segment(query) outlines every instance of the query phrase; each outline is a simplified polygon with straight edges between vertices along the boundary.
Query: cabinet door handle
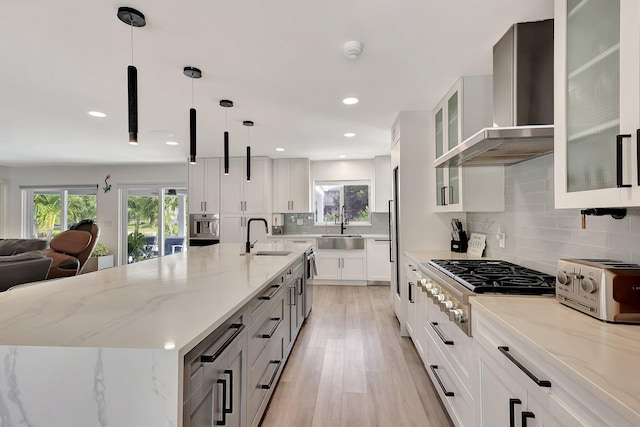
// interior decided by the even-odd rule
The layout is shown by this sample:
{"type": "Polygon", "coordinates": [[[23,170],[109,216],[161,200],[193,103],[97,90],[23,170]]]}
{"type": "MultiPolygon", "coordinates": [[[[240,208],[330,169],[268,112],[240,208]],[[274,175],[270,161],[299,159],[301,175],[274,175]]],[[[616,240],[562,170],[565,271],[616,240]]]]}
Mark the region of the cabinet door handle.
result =
{"type": "Polygon", "coordinates": [[[282,323],[283,319],[282,317],[278,318],[271,318],[268,320],[273,321],[277,321],[273,328],[272,328],[268,334],[264,334],[260,335],[261,338],[270,339],[278,328],[281,323],[282,323]]]}
{"type": "Polygon", "coordinates": [[[616,167],[617,187],[620,188],[631,187],[631,184],[623,184],[623,139],[632,137],[630,134],[620,134],[616,136],[616,167]]]}
{"type": "Polygon", "coordinates": [[[204,208],[204,203],[205,202],[201,201],[201,211],[202,211],[206,210],[204,208]]]}
{"type": "Polygon", "coordinates": [[[303,294],[303,281],[302,277],[299,277],[297,280],[299,284],[299,290],[298,295],[302,296],[303,294]]]}
{"type": "Polygon", "coordinates": [[[453,397],[455,393],[451,391],[447,391],[437,373],[438,367],[438,365],[430,365],[430,368],[432,372],[443,392],[445,396],[449,397],[453,397]]]}
{"type": "Polygon", "coordinates": [[[224,412],[230,414],[234,413],[233,412],[233,371],[231,370],[224,370],[224,374],[229,375],[229,406],[228,408],[224,407],[224,412]]]}
{"type": "Polygon", "coordinates": [[[291,204],[291,210],[294,210],[294,202],[292,199],[291,204]]]}
{"type": "Polygon", "coordinates": [[[229,326],[229,330],[236,329],[234,333],[223,343],[219,349],[215,351],[213,355],[200,355],[200,363],[213,363],[226,349],[233,341],[243,330],[246,326],[243,324],[238,324],[234,323],[229,326]]]}
{"type": "Polygon", "coordinates": [[[207,211],[207,201],[204,201],[204,211],[207,211]]]}
{"type": "Polygon", "coordinates": [[[413,282],[409,281],[408,284],[408,299],[409,303],[414,303],[413,298],[412,292],[413,282]]]}
{"type": "Polygon", "coordinates": [[[637,176],[638,184],[640,187],[640,129],[637,129],[636,134],[636,162],[637,176]]]}
{"type": "Polygon", "coordinates": [[[542,380],[538,379],[535,375],[514,357],[509,353],[509,347],[505,346],[498,346],[498,350],[514,364],[533,381],[540,387],[551,387],[551,382],[547,380],[542,380]]]}
{"type": "Polygon", "coordinates": [[[292,306],[296,306],[297,304],[297,293],[295,287],[289,287],[290,303],[289,305],[292,306]],[[293,292],[293,293],[291,292],[292,290],[293,292]]]}
{"type": "Polygon", "coordinates": [[[267,295],[261,295],[259,298],[259,300],[270,300],[275,296],[279,289],[281,285],[273,285],[270,287],[274,290],[267,295]]]}
{"type": "Polygon", "coordinates": [[[270,360],[269,364],[276,364],[276,367],[268,383],[269,384],[261,384],[258,388],[265,389],[269,389],[272,387],[278,372],[279,371],[282,360],[270,360]]]}
{"type": "Polygon", "coordinates": [[[226,424],[226,413],[227,415],[226,406],[226,400],[227,391],[226,380],[218,379],[216,383],[222,385],[222,408],[221,412],[222,416],[222,420],[216,420],[216,425],[223,426],[227,425],[226,424]]]}
{"type": "Polygon", "coordinates": [[[534,418],[535,420],[535,415],[533,412],[525,411],[523,412],[522,413],[522,427],[527,427],[527,419],[530,418],[534,418]]]}
{"type": "Polygon", "coordinates": [[[438,323],[436,322],[430,322],[430,325],[445,345],[454,345],[454,341],[448,340],[447,340],[439,329],[438,327],[438,323]]]}
{"type": "Polygon", "coordinates": [[[510,417],[510,422],[509,427],[516,427],[515,422],[515,405],[518,404],[518,405],[522,404],[521,400],[520,399],[512,398],[513,399],[509,399],[510,417]]]}
{"type": "Polygon", "coordinates": [[[441,196],[441,204],[442,206],[446,206],[447,205],[446,200],[446,190],[447,186],[443,186],[440,190],[441,196]]]}

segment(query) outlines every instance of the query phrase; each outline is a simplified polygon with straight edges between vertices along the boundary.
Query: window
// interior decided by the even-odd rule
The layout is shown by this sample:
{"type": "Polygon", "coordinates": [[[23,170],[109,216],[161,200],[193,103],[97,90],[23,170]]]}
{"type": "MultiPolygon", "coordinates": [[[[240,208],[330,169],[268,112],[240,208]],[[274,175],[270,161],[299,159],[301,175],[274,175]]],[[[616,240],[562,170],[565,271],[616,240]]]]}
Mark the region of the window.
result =
{"type": "Polygon", "coordinates": [[[37,188],[23,189],[25,203],[24,208],[25,228],[23,234],[28,237],[51,240],[52,237],[60,232],[68,229],[74,224],[84,219],[97,220],[97,186],[88,187],[58,188],[37,188]]]}
{"type": "Polygon", "coordinates": [[[352,225],[359,225],[370,224],[369,198],[370,196],[370,183],[366,181],[316,181],[314,191],[315,224],[338,223],[345,219],[352,225]],[[342,219],[342,213],[344,209],[345,215],[342,219]]]}

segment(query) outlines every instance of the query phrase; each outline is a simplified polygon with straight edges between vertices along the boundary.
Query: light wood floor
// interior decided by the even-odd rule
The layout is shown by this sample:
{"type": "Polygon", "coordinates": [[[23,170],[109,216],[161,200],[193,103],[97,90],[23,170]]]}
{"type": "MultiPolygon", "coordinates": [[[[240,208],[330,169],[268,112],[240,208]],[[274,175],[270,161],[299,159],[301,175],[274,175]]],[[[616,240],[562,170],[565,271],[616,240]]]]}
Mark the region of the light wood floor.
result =
{"type": "Polygon", "coordinates": [[[358,287],[354,286],[314,286],[313,309],[300,333],[263,420],[262,426],[294,427],[313,426],[324,427],[353,426],[400,426],[441,427],[453,425],[445,411],[410,339],[400,337],[398,320],[394,316],[389,286],[358,287]]]}

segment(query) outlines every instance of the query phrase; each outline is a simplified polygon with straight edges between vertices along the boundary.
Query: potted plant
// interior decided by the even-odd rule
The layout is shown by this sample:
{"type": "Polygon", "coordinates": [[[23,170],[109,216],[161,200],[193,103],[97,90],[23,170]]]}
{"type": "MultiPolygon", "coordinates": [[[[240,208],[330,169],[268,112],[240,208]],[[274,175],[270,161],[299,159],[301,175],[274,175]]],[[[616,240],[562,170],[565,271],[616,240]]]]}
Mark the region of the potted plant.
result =
{"type": "Polygon", "coordinates": [[[86,261],[85,265],[82,270],[83,273],[95,271],[114,266],[114,257],[112,253],[111,255],[108,247],[102,243],[97,243],[92,252],[89,259],[86,261]]]}

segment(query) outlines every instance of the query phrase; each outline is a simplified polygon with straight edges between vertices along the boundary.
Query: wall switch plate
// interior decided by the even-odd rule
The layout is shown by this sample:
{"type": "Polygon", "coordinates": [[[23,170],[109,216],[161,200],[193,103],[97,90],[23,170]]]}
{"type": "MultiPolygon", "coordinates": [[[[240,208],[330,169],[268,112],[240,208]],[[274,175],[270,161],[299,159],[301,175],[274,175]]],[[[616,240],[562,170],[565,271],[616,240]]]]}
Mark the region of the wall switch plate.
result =
{"type": "Polygon", "coordinates": [[[304,225],[304,220],[302,219],[297,219],[297,225],[301,226],[304,225]]]}

